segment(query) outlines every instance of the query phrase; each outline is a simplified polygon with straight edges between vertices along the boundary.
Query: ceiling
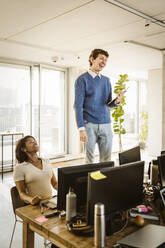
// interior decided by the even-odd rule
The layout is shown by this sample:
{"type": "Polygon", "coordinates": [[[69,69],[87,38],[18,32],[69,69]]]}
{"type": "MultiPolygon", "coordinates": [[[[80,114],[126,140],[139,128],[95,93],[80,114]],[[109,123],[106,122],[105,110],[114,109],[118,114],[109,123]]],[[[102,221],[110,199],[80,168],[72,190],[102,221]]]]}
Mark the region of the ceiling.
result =
{"type": "Polygon", "coordinates": [[[128,70],[147,70],[162,67],[162,54],[165,47],[165,0],[120,0],[120,3],[136,10],[146,15],[142,17],[115,5],[119,1],[113,0],[40,0],[5,0],[7,1],[0,0],[0,57],[43,63],[52,63],[52,57],[58,56],[58,60],[56,64],[62,66],[87,66],[88,56],[91,50],[95,48],[102,48],[108,50],[110,54],[109,63],[107,67],[115,70],[119,69],[128,70]],[[153,20],[156,20],[154,24],[153,20]]]}

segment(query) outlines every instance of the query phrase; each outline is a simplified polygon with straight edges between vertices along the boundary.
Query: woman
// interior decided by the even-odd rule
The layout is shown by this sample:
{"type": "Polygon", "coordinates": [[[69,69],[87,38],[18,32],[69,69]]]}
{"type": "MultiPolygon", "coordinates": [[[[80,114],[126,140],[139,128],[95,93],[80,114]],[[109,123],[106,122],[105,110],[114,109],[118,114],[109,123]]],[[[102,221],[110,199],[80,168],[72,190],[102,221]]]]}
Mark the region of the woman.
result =
{"type": "Polygon", "coordinates": [[[56,191],[58,187],[57,181],[50,164],[48,159],[42,159],[38,157],[37,152],[39,151],[39,147],[34,137],[28,135],[18,141],[16,145],[16,158],[18,163],[14,169],[14,180],[19,193],[20,197],[23,201],[32,205],[38,204],[42,200],[52,197],[52,193],[51,184],[56,191]]]}

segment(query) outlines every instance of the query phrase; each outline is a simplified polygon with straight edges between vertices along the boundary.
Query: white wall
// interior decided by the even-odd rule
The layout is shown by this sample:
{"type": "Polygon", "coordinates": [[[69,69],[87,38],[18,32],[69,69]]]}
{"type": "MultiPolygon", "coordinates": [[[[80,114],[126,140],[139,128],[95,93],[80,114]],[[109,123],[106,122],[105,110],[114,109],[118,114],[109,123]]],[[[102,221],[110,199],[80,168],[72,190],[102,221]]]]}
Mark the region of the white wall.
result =
{"type": "Polygon", "coordinates": [[[69,151],[67,151],[71,154],[80,154],[81,152],[81,146],[79,138],[79,132],[76,124],[75,117],[75,112],[73,107],[74,105],[74,89],[75,81],[79,75],[83,73],[84,71],[84,69],[77,67],[71,67],[69,68],[68,79],[68,97],[69,101],[68,106],[68,138],[69,144],[68,142],[69,151]]]}
{"type": "Polygon", "coordinates": [[[148,111],[149,115],[148,124],[149,129],[148,138],[148,149],[149,155],[153,156],[157,156],[159,155],[162,148],[162,69],[153,69],[155,70],[150,70],[148,76],[148,111]]]}
{"type": "Polygon", "coordinates": [[[165,53],[163,56],[163,69],[162,74],[163,78],[162,82],[163,80],[162,93],[162,98],[163,100],[162,105],[163,103],[162,110],[162,116],[163,114],[162,119],[162,126],[163,124],[162,129],[162,150],[165,150],[165,53]]]}

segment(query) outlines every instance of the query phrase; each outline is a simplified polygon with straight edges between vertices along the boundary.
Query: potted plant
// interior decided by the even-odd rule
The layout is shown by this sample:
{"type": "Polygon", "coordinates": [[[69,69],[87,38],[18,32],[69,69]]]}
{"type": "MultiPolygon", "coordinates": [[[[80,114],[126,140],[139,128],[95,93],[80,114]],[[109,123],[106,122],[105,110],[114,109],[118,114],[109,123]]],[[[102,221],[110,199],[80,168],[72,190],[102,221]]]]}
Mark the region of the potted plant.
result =
{"type": "MultiPolygon", "coordinates": [[[[123,107],[126,103],[125,98],[127,97],[125,96],[124,95],[121,101],[119,106],[118,107],[114,107],[112,111],[112,116],[114,120],[113,125],[113,129],[115,134],[118,134],[119,138],[119,150],[120,152],[123,151],[121,135],[126,133],[126,131],[123,125],[124,121],[124,109],[123,107]]],[[[119,79],[117,83],[115,84],[114,91],[115,94],[119,94],[122,91],[126,89],[126,82],[128,82],[129,81],[127,73],[123,75],[119,75],[120,78],[119,79]]]]}
{"type": "Polygon", "coordinates": [[[146,143],[148,135],[148,112],[144,110],[140,112],[140,116],[139,120],[140,118],[139,133],[139,144],[141,148],[141,149],[145,149],[146,145],[146,143]]]}

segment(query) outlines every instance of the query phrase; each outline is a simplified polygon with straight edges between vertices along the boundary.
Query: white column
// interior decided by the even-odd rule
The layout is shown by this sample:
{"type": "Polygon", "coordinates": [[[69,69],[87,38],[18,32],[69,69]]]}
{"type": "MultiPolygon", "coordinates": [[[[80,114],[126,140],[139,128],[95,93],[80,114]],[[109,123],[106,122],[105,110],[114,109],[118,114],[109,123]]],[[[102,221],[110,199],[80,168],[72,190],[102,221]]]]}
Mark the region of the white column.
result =
{"type": "Polygon", "coordinates": [[[71,67],[69,68],[68,79],[69,77],[68,84],[68,88],[67,86],[68,92],[68,100],[69,98],[68,105],[68,152],[71,154],[80,154],[81,152],[81,146],[79,138],[79,132],[76,124],[74,106],[74,97],[75,99],[74,93],[75,95],[74,90],[75,80],[76,80],[78,76],[84,72],[84,69],[76,67],[71,67]]]}
{"type": "Polygon", "coordinates": [[[163,77],[162,84],[162,150],[165,150],[165,55],[163,55],[163,62],[162,77],[163,77]]]}
{"type": "Polygon", "coordinates": [[[159,156],[162,148],[162,103],[163,105],[162,96],[162,69],[154,69],[149,71],[148,78],[148,111],[149,115],[148,124],[148,149],[149,155],[154,156],[159,156]]]}

